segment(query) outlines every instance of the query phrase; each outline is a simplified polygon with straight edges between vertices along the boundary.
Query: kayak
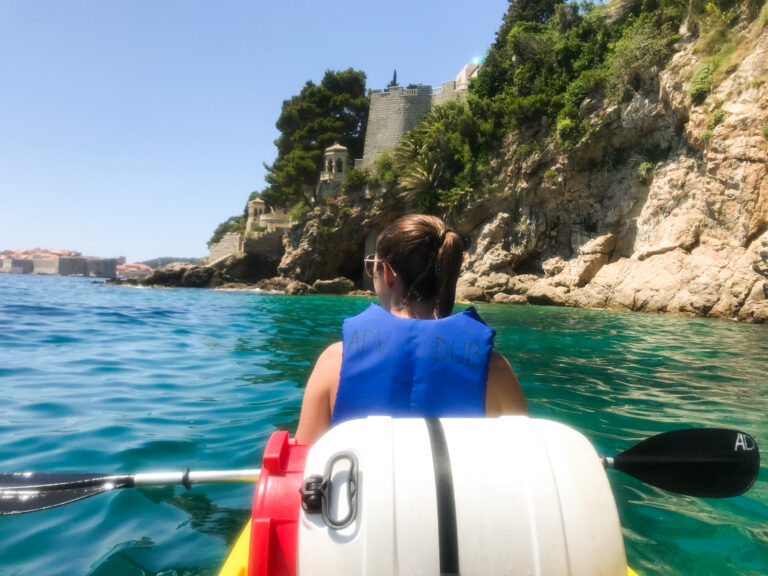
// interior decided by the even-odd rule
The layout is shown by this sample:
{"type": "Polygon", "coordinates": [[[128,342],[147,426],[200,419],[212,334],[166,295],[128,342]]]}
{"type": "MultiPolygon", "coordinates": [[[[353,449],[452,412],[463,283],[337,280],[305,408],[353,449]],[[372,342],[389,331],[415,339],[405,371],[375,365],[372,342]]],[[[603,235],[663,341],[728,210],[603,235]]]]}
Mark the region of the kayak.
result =
{"type": "Polygon", "coordinates": [[[247,576],[251,530],[251,522],[248,521],[238,537],[234,545],[230,551],[224,564],[218,576],[247,576]]]}
{"type": "Polygon", "coordinates": [[[218,575],[222,576],[287,576],[321,574],[388,574],[433,573],[492,574],[496,573],[603,574],[637,575],[627,565],[618,514],[602,461],[584,435],[562,424],[517,415],[491,419],[400,419],[373,417],[337,425],[311,446],[297,444],[286,432],[275,432],[268,442],[254,500],[251,521],[244,527],[218,575]]]}
{"type": "MultiPolygon", "coordinates": [[[[249,551],[251,531],[251,524],[250,520],[245,526],[234,545],[230,551],[224,564],[219,573],[219,576],[247,576],[248,572],[248,567],[249,551]]],[[[627,576],[638,576],[637,573],[628,566],[627,569],[627,576]]]]}

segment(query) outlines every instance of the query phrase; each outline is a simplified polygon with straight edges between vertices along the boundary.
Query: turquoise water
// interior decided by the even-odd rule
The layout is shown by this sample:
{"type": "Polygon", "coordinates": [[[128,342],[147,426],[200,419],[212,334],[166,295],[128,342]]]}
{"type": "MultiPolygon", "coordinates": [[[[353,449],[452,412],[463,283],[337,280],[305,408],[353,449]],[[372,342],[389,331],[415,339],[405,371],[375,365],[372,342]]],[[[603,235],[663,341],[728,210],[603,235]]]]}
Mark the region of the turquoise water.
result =
{"type": "MultiPolygon", "coordinates": [[[[295,430],[303,388],[315,356],[338,337],[342,319],[367,307],[366,299],[334,297],[293,297],[196,290],[149,290],[106,286],[89,279],[0,275],[0,472],[37,471],[127,473],[167,470],[259,467],[264,442],[275,429],[295,430]]],[[[689,426],[731,426],[752,433],[768,451],[768,327],[727,322],[552,308],[479,306],[480,312],[497,331],[497,348],[510,359],[520,378],[534,416],[556,419],[583,431],[601,453],[613,454],[654,433],[689,426]]],[[[215,575],[249,512],[253,487],[218,485],[117,491],[48,511],[0,518],[0,575],[28,574],[155,575],[215,575]]],[[[644,575],[768,574],[768,478],[765,464],[757,484],[744,496],[726,500],[704,500],[669,494],[612,471],[610,477],[623,525],[629,563],[644,575]]]]}

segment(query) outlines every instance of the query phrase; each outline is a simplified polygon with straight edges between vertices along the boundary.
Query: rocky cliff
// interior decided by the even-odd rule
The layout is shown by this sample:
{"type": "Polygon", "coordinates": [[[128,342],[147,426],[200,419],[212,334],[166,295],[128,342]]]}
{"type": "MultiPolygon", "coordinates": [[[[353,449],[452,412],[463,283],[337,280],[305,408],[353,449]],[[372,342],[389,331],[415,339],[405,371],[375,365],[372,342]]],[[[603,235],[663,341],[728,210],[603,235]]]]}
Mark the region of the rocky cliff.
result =
{"type": "MultiPolygon", "coordinates": [[[[630,101],[608,107],[603,101],[585,100],[579,113],[590,122],[589,134],[565,155],[550,149],[540,150],[521,160],[517,152],[526,142],[525,134],[510,135],[497,166],[497,186],[491,195],[475,197],[445,216],[468,241],[458,296],[471,301],[545,304],[720,317],[757,322],[768,321],[768,148],[764,127],[768,124],[768,28],[758,22],[743,26],[743,39],[705,98],[695,105],[690,96],[691,81],[702,60],[693,37],[682,33],[673,58],[648,89],[636,93],[630,101]]],[[[285,240],[286,250],[278,268],[281,275],[306,282],[343,275],[360,281],[364,241],[394,217],[414,209],[405,202],[402,189],[369,192],[369,200],[342,199],[334,205],[319,208],[285,240]]]]}
{"type": "Polygon", "coordinates": [[[761,131],[768,121],[768,30],[753,25],[734,57],[731,72],[700,105],[693,105],[688,95],[690,80],[699,61],[692,41],[681,40],[677,54],[660,76],[657,94],[637,94],[630,102],[606,108],[590,103],[598,109],[588,115],[595,129],[569,153],[544,172],[508,161],[501,181],[506,197],[492,202],[494,216],[477,224],[460,217],[456,224],[472,237],[460,292],[465,298],[498,302],[521,302],[700,315],[764,322],[768,317],[768,141],[761,131]],[[633,157],[632,150],[653,150],[659,160],[642,172],[642,157],[633,157]]]}

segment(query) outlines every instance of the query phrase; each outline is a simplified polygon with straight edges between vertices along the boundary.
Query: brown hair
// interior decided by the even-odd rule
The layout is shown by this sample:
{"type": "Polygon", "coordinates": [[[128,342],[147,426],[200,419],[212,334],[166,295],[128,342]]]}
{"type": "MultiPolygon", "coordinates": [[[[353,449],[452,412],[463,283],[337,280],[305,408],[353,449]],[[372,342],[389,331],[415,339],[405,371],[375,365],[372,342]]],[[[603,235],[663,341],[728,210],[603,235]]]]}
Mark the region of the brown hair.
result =
{"type": "Polygon", "coordinates": [[[456,286],[463,258],[463,248],[460,236],[446,226],[440,218],[434,216],[415,214],[402,217],[391,224],[376,238],[376,253],[378,257],[387,262],[401,278],[404,288],[403,302],[435,299],[434,316],[440,318],[451,314],[454,303],[456,286]]]}

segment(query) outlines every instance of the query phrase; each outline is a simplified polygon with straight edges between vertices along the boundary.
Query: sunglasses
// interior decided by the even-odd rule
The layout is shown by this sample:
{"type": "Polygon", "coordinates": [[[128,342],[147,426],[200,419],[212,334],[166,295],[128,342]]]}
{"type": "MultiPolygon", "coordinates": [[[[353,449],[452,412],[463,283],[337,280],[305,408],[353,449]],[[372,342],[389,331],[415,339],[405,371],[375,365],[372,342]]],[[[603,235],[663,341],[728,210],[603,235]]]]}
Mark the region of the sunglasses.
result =
{"type": "Polygon", "coordinates": [[[366,272],[369,277],[373,278],[375,270],[375,266],[378,262],[389,266],[390,271],[392,275],[396,277],[398,275],[394,270],[391,265],[384,260],[378,259],[374,254],[370,254],[363,259],[364,267],[366,272]]]}
{"type": "Polygon", "coordinates": [[[374,277],[375,264],[379,262],[384,262],[376,257],[375,254],[370,254],[365,257],[363,261],[366,274],[370,277],[374,277]]]}

